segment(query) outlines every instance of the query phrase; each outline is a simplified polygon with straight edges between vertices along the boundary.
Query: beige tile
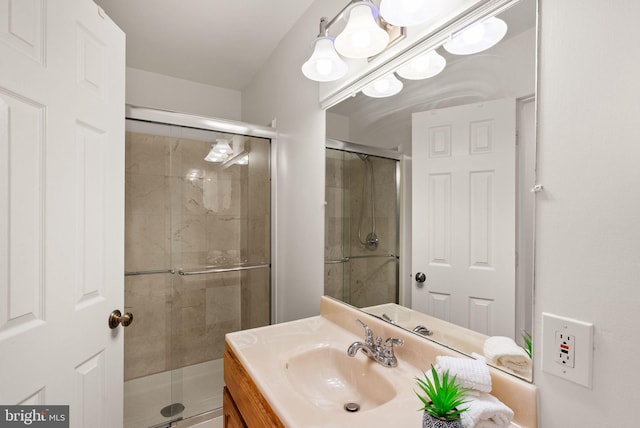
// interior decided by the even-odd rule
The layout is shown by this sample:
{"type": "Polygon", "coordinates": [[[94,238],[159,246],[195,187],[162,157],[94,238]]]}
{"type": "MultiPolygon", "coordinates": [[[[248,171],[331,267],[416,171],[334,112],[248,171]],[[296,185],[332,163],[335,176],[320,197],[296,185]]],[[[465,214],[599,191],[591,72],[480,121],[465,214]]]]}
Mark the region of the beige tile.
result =
{"type": "Polygon", "coordinates": [[[155,269],[164,269],[169,267],[170,263],[170,243],[168,231],[168,220],[165,215],[161,214],[137,213],[125,212],[125,271],[137,271],[155,269]]]}
{"type": "Polygon", "coordinates": [[[126,132],[125,147],[125,171],[128,173],[160,176],[164,176],[168,174],[169,168],[169,150],[171,143],[175,141],[175,138],[138,133],[126,132]]]}

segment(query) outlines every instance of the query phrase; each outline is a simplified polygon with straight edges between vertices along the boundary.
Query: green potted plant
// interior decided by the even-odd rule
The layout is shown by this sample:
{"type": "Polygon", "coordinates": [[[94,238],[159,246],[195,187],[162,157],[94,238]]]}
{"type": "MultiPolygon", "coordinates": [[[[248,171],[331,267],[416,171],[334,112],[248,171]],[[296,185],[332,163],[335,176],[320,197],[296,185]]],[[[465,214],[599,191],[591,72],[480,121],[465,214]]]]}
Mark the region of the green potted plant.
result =
{"type": "Polygon", "coordinates": [[[522,346],[522,347],[529,357],[530,358],[532,358],[532,338],[531,334],[524,330],[522,331],[521,336],[526,346],[522,346]]]}
{"type": "Polygon", "coordinates": [[[431,365],[431,379],[425,374],[424,379],[416,378],[418,384],[424,395],[417,392],[415,393],[424,405],[420,410],[424,410],[423,423],[423,428],[464,428],[460,419],[466,408],[461,409],[458,407],[466,402],[464,396],[468,389],[460,387],[456,382],[456,376],[451,377],[448,371],[443,372],[441,379],[435,368],[431,365]]]}

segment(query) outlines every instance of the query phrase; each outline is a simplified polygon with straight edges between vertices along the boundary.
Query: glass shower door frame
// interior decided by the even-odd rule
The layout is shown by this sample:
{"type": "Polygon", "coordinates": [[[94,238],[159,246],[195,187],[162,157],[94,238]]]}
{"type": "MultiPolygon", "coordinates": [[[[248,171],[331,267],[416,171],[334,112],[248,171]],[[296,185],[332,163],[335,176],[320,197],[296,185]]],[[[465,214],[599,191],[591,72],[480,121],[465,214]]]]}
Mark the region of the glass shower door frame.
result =
{"type": "MultiPolygon", "coordinates": [[[[248,270],[260,268],[266,268],[270,270],[269,274],[264,276],[268,287],[265,291],[269,293],[270,312],[265,313],[270,323],[274,323],[275,313],[275,278],[276,254],[274,250],[275,218],[273,207],[273,197],[275,193],[275,184],[273,174],[275,162],[276,144],[276,133],[275,129],[245,123],[221,119],[217,119],[132,106],[126,106],[126,119],[153,124],[159,124],[171,127],[182,128],[189,128],[226,134],[233,134],[245,137],[255,137],[269,141],[270,151],[267,147],[267,157],[261,157],[267,161],[266,173],[271,184],[266,185],[270,194],[269,201],[263,210],[271,218],[265,223],[271,232],[267,236],[268,241],[267,246],[269,253],[267,264],[262,263],[258,266],[248,266],[231,270],[248,270]]],[[[171,387],[170,395],[174,404],[182,401],[183,389],[182,391],[183,371],[182,367],[169,371],[171,387]]],[[[204,274],[217,273],[215,268],[210,272],[197,272],[198,269],[186,270],[176,268],[176,272],[172,269],[161,273],[171,273],[171,293],[174,293],[176,280],[179,284],[185,276],[196,274],[204,274]]],[[[182,266],[181,261],[171,259],[170,266],[182,266]]],[[[181,201],[172,201],[169,202],[172,211],[181,201]]],[[[179,138],[179,134],[174,136],[172,131],[171,137],[179,138]]],[[[149,272],[135,273],[133,274],[149,274],[149,272]]],[[[172,220],[175,214],[171,212],[172,220]]],[[[174,198],[172,191],[170,198],[174,198]]],[[[244,271],[237,274],[244,275],[244,271]]],[[[175,254],[172,250],[172,259],[175,254]]]]}

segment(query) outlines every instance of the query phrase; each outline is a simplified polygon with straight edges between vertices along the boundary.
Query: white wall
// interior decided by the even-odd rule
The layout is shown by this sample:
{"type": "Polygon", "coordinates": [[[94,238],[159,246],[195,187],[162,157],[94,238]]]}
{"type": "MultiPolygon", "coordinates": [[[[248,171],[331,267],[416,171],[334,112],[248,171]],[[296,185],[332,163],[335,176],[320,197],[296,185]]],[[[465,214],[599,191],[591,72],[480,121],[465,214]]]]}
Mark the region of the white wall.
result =
{"type": "Polygon", "coordinates": [[[640,2],[633,0],[606,2],[598,0],[541,0],[541,47],[539,85],[539,181],[545,188],[538,201],[537,225],[535,326],[540,332],[541,312],[548,312],[595,323],[593,389],[588,389],[541,372],[541,337],[535,339],[535,380],[540,389],[540,426],[546,428],[635,426],[638,391],[636,364],[640,349],[637,318],[640,307],[640,155],[640,52],[638,48],[637,19],[640,14],[640,2]]]}
{"type": "Polygon", "coordinates": [[[276,276],[276,321],[280,322],[319,314],[320,298],[324,290],[324,198],[325,176],[325,113],[318,105],[318,84],[306,79],[299,68],[311,53],[311,43],[317,35],[320,16],[334,16],[345,4],[344,0],[317,0],[286,36],[257,77],[242,94],[242,120],[265,125],[275,118],[279,135],[277,143],[278,161],[275,171],[277,189],[274,197],[277,220],[275,235],[277,268],[276,276]]]}
{"type": "Polygon", "coordinates": [[[132,105],[206,116],[234,120],[241,120],[241,92],[234,90],[199,83],[155,73],[128,67],[126,71],[126,103],[132,105]]]}
{"type": "Polygon", "coordinates": [[[326,112],[326,128],[327,138],[341,140],[346,141],[350,141],[350,122],[349,117],[329,112],[326,112]]]}

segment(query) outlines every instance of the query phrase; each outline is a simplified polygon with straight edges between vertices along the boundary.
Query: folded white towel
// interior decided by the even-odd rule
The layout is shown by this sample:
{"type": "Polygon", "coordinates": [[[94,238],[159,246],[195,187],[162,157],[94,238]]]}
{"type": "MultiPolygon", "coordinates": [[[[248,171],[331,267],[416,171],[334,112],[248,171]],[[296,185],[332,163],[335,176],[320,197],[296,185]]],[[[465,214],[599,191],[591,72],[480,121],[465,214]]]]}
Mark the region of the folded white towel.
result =
{"type": "Polygon", "coordinates": [[[487,366],[484,361],[467,358],[452,357],[446,356],[436,356],[436,369],[439,373],[443,373],[448,370],[451,375],[456,375],[456,383],[463,387],[484,392],[490,392],[492,388],[491,377],[487,366]]]}
{"type": "Polygon", "coordinates": [[[459,407],[468,409],[460,414],[462,423],[465,428],[499,428],[508,427],[513,419],[514,413],[511,409],[492,395],[485,393],[481,393],[476,396],[467,396],[468,401],[459,407]]]}
{"type": "Polygon", "coordinates": [[[498,366],[503,366],[512,370],[520,372],[526,372],[531,371],[532,363],[531,359],[524,350],[514,342],[512,338],[501,336],[494,336],[485,340],[483,350],[486,357],[498,366]]]}

